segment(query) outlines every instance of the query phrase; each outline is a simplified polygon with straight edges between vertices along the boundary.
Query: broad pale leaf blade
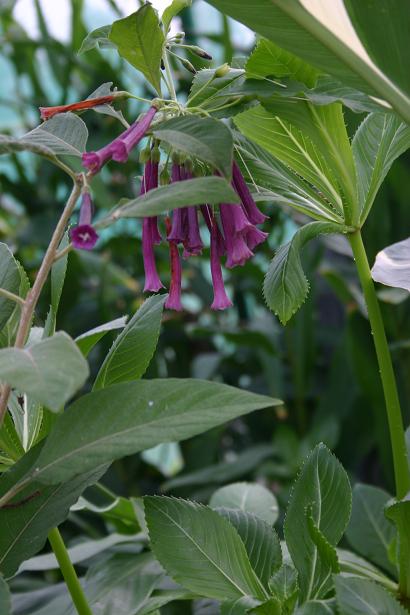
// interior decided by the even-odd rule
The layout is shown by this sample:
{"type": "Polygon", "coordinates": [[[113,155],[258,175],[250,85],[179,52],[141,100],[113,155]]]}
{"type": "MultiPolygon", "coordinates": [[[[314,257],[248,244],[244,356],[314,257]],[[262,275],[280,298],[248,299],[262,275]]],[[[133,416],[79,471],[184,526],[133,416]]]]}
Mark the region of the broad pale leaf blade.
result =
{"type": "MultiPolygon", "coordinates": [[[[6,244],[0,242],[0,288],[4,289],[15,294],[19,295],[20,283],[20,274],[19,267],[12,253],[6,244]]],[[[15,302],[0,295],[0,329],[2,329],[12,314],[15,308],[15,302]]]]}
{"type": "Polygon", "coordinates": [[[333,206],[336,213],[341,211],[341,198],[336,179],[325,158],[319,149],[309,136],[293,125],[289,121],[267,111],[261,106],[257,106],[235,116],[234,120],[235,124],[242,134],[262,147],[285,164],[324,194],[327,199],[333,206]]]}
{"type": "Polygon", "coordinates": [[[56,115],[36,128],[22,137],[21,142],[32,144],[51,151],[54,156],[64,155],[80,157],[85,150],[88,137],[88,131],[85,123],[78,115],[69,112],[56,115]]]}
{"type": "Polygon", "coordinates": [[[336,615],[336,605],[334,600],[311,600],[313,601],[308,601],[296,609],[294,615],[336,615]]]}
{"type": "Polygon", "coordinates": [[[410,237],[408,239],[398,242],[389,246],[377,254],[375,263],[371,271],[372,277],[375,281],[391,287],[404,289],[410,292],[410,237]]]}
{"type": "Polygon", "coordinates": [[[229,179],[232,173],[232,160],[233,142],[232,133],[223,122],[212,118],[200,118],[196,116],[187,116],[170,119],[152,130],[155,137],[168,143],[177,150],[185,153],[194,158],[198,158],[211,165],[229,179]]]}
{"type": "Polygon", "coordinates": [[[250,393],[221,384],[193,379],[174,379],[171,378],[123,383],[85,395],[70,406],[68,410],[59,416],[36,464],[36,480],[52,484],[66,480],[77,474],[109,461],[150,448],[162,442],[177,441],[191,437],[232,419],[254,410],[273,406],[281,402],[272,398],[250,393]]]}
{"type": "Polygon", "coordinates": [[[334,579],[336,591],[336,599],[339,612],[349,615],[373,615],[377,614],[390,615],[405,615],[407,612],[394,597],[394,596],[379,585],[371,581],[353,577],[348,577],[337,575],[334,579]]]}
{"type": "Polygon", "coordinates": [[[266,590],[269,586],[269,580],[272,575],[282,564],[282,553],[279,539],[276,533],[269,524],[253,514],[238,510],[223,508],[217,508],[216,511],[230,522],[236,529],[244,544],[252,567],[256,574],[263,584],[266,590]]]}
{"type": "Polygon", "coordinates": [[[269,587],[272,595],[278,598],[283,607],[291,612],[296,604],[299,590],[297,573],[295,569],[288,564],[283,564],[271,577],[269,581],[269,587]]]}
{"type": "Polygon", "coordinates": [[[161,85],[160,66],[162,53],[164,42],[164,36],[158,20],[156,12],[150,3],[146,3],[139,10],[124,18],[116,21],[112,25],[109,35],[109,40],[114,43],[117,47],[119,54],[144,75],[153,86],[159,95],[161,94],[161,85]]]}
{"type": "Polygon", "coordinates": [[[23,138],[16,138],[0,134],[0,154],[8,154],[17,152],[28,151],[45,157],[50,160],[55,161],[56,157],[54,153],[50,148],[32,141],[33,140],[26,140],[23,138]]]}
{"type": "Polygon", "coordinates": [[[180,13],[184,8],[189,8],[192,4],[192,0],[172,0],[171,4],[165,9],[162,15],[161,20],[163,24],[165,32],[167,33],[172,19],[180,13]]]}
{"type": "Polygon", "coordinates": [[[191,591],[203,596],[223,600],[234,600],[248,595],[263,598],[265,593],[251,566],[244,545],[237,532],[230,523],[208,507],[192,502],[166,497],[144,497],[144,506],[152,550],[162,565],[174,580],[191,591]]]}
{"type": "Polygon", "coordinates": [[[298,230],[290,242],[280,247],[272,260],[264,281],[264,294],[267,305],[272,309],[279,318],[282,324],[285,325],[306,299],[309,289],[309,283],[303,271],[300,255],[300,251],[307,242],[323,233],[339,233],[342,227],[333,223],[317,222],[312,222],[298,230]]]}
{"type": "Polygon", "coordinates": [[[89,372],[88,364],[75,344],[68,335],[60,331],[53,336],[36,343],[23,349],[13,348],[0,349],[0,379],[28,395],[34,400],[46,406],[51,410],[56,411],[60,410],[64,405],[84,383],[88,376],[89,372]]]}
{"type": "MultiPolygon", "coordinates": [[[[117,119],[124,125],[126,125],[124,116],[121,111],[116,109],[110,104],[102,104],[92,108],[93,111],[98,113],[108,115],[117,119]]],[[[105,82],[87,97],[87,100],[104,96],[112,95],[113,93],[112,87],[114,82],[105,82]]]]}
{"type": "MultiPolygon", "coordinates": [[[[254,611],[249,611],[249,609],[255,606],[260,604],[260,601],[255,599],[250,596],[245,596],[233,601],[223,601],[220,605],[220,610],[217,611],[210,606],[209,610],[204,610],[204,615],[246,615],[254,611]]],[[[202,611],[199,613],[202,615],[202,611]]]]}
{"type": "Polygon", "coordinates": [[[89,33],[84,39],[78,52],[79,55],[84,53],[92,49],[97,48],[117,48],[115,44],[111,42],[109,37],[111,30],[112,25],[106,25],[98,28],[89,33]]]}
{"type": "Polygon", "coordinates": [[[346,473],[341,465],[325,445],[319,444],[310,454],[304,464],[294,485],[287,510],[284,531],[286,542],[293,562],[299,574],[300,597],[301,601],[322,598],[321,589],[326,585],[329,574],[329,567],[327,562],[322,563],[318,548],[311,536],[306,510],[309,506],[314,524],[331,546],[335,546],[342,536],[350,517],[351,501],[351,494],[349,481],[346,473]]]}
{"type": "Polygon", "coordinates": [[[102,366],[96,377],[93,389],[97,390],[113,384],[139,379],[145,372],[154,354],[158,341],[164,304],[167,296],[156,295],[146,299],[140,308],[118,336],[106,357],[102,366]]]}
{"type": "Polygon", "coordinates": [[[127,322],[128,317],[124,316],[98,326],[82,334],[75,339],[76,344],[80,349],[83,355],[86,357],[92,349],[98,342],[103,337],[109,332],[114,330],[123,329],[127,322]]]}
{"type": "Polygon", "coordinates": [[[356,484],[353,490],[352,511],[350,522],[346,532],[346,536],[351,546],[356,552],[395,576],[397,571],[388,558],[388,551],[396,533],[393,523],[386,518],[384,509],[391,496],[382,489],[368,485],[356,484]]]}
{"type": "Polygon", "coordinates": [[[228,485],[217,490],[212,496],[209,505],[213,508],[223,508],[242,511],[251,513],[263,520],[270,525],[274,525],[278,517],[279,512],[277,500],[271,492],[261,485],[254,483],[241,482],[228,485]]]}
{"type": "Polygon", "coordinates": [[[204,203],[213,204],[218,204],[222,202],[237,203],[239,198],[237,194],[224,178],[208,176],[206,177],[186,180],[182,182],[178,182],[151,190],[145,195],[129,201],[117,209],[113,215],[117,218],[155,216],[179,207],[183,207],[191,205],[200,205],[204,203]]]}
{"type": "Polygon", "coordinates": [[[368,561],[350,551],[338,548],[337,551],[339,564],[341,572],[360,577],[373,581],[383,586],[389,590],[394,592],[397,588],[397,584],[390,578],[368,561]]]}
{"type": "Polygon", "coordinates": [[[357,171],[358,200],[361,211],[361,223],[365,221],[370,211],[377,193],[382,183],[395,160],[410,147],[410,127],[404,123],[393,114],[373,113],[366,117],[355,134],[352,144],[352,149],[357,171]]]}

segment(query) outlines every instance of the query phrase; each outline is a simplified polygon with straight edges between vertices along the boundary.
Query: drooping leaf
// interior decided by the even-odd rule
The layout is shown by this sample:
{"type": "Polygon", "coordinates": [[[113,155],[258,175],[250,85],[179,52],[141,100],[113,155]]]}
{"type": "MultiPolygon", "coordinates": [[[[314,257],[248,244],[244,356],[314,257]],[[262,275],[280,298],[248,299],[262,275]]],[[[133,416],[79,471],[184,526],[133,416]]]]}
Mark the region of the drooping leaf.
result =
{"type": "Polygon", "coordinates": [[[276,533],[269,524],[254,514],[238,509],[216,508],[216,511],[229,521],[236,529],[244,544],[252,567],[258,577],[262,582],[265,588],[268,589],[268,583],[271,576],[282,564],[282,553],[279,539],[276,533]]]}
{"type": "Polygon", "coordinates": [[[372,277],[375,281],[391,287],[404,289],[410,292],[410,238],[393,244],[381,251],[376,255],[376,259],[371,271],[372,277]]]}
{"type": "Polygon", "coordinates": [[[98,28],[90,32],[84,39],[78,52],[78,54],[82,54],[92,49],[97,48],[117,48],[115,44],[111,42],[109,37],[111,30],[112,25],[107,25],[98,28]]]}
{"type": "Polygon", "coordinates": [[[277,501],[274,495],[263,486],[255,483],[251,483],[242,482],[228,485],[217,490],[212,496],[209,505],[213,508],[222,508],[242,511],[251,513],[263,520],[270,525],[274,525],[278,517],[279,511],[277,501]]]}
{"type": "Polygon", "coordinates": [[[155,295],[146,300],[118,336],[106,357],[102,366],[97,375],[93,389],[97,390],[113,384],[139,379],[145,372],[153,356],[158,340],[164,303],[167,296],[155,295]]]}
{"type": "MultiPolygon", "coordinates": [[[[0,242],[0,288],[15,294],[19,295],[20,281],[20,274],[18,265],[12,253],[6,244],[0,242]]],[[[0,294],[0,329],[2,329],[12,314],[15,308],[16,303],[0,294]]]]}
{"type": "MultiPolygon", "coordinates": [[[[121,111],[116,109],[110,104],[103,104],[94,107],[91,109],[95,112],[113,117],[120,121],[123,125],[127,125],[124,117],[121,111]]],[[[113,94],[112,87],[114,82],[106,82],[102,84],[87,97],[87,101],[88,100],[99,97],[107,96],[113,94]]]]}
{"type": "Polygon", "coordinates": [[[359,204],[361,211],[361,223],[365,221],[370,211],[377,193],[382,183],[395,160],[410,147],[410,127],[401,121],[394,114],[372,113],[366,117],[355,134],[352,144],[352,149],[357,171],[357,180],[359,204]]]}
{"type": "Polygon", "coordinates": [[[318,444],[310,454],[304,464],[294,485],[287,510],[284,528],[286,543],[293,562],[299,574],[300,597],[301,601],[323,598],[322,589],[326,587],[329,576],[329,566],[328,561],[322,561],[319,550],[312,537],[306,510],[310,507],[311,515],[315,526],[331,546],[336,546],[342,535],[349,520],[351,505],[351,492],[348,478],[342,466],[324,444],[318,444]]]}
{"type": "Polygon", "coordinates": [[[77,114],[68,112],[59,114],[44,122],[21,138],[21,143],[29,143],[51,152],[54,156],[65,155],[80,157],[85,150],[88,137],[88,131],[85,123],[77,114]]]}
{"type": "Polygon", "coordinates": [[[114,214],[115,218],[137,217],[154,216],[176,208],[192,205],[199,205],[205,203],[214,204],[218,204],[222,202],[237,203],[239,197],[227,181],[222,178],[209,176],[174,183],[151,190],[145,195],[129,201],[117,209],[114,214]]]}
{"type": "Polygon", "coordinates": [[[258,395],[217,383],[191,379],[143,380],[115,385],[83,396],[69,407],[57,420],[35,465],[35,479],[48,484],[63,481],[101,464],[151,447],[162,442],[177,441],[190,437],[243,414],[262,408],[275,405],[280,402],[272,398],[258,395]]]}
{"type": "Polygon", "coordinates": [[[349,615],[373,615],[381,613],[384,615],[405,615],[407,612],[399,603],[392,594],[388,592],[382,587],[371,581],[354,577],[336,575],[334,580],[336,591],[336,598],[339,612],[349,615]]]}
{"type": "Polygon", "coordinates": [[[162,565],[174,580],[190,590],[200,595],[221,600],[235,600],[248,595],[263,598],[265,593],[251,566],[244,545],[237,532],[230,523],[208,507],[192,502],[167,497],[149,496],[144,498],[145,513],[153,552],[162,565]]]}
{"type": "Polygon", "coordinates": [[[280,247],[272,260],[264,281],[264,294],[267,305],[275,312],[284,326],[300,307],[306,298],[309,290],[309,283],[303,271],[300,255],[301,249],[307,242],[323,233],[336,233],[341,231],[342,227],[333,223],[313,222],[304,226],[297,231],[290,242],[280,247]]]}
{"type": "Polygon", "coordinates": [[[59,332],[53,336],[35,343],[23,349],[15,348],[0,349],[0,371],[2,380],[21,391],[28,394],[33,399],[46,406],[51,410],[58,411],[84,383],[89,373],[88,364],[75,344],[65,332],[59,332]]]}
{"type": "Polygon", "coordinates": [[[82,334],[75,339],[76,344],[80,349],[83,355],[86,357],[92,349],[98,342],[103,337],[110,331],[124,328],[128,318],[124,316],[98,326],[82,334]]]}
{"type": "Polygon", "coordinates": [[[309,87],[314,87],[318,76],[318,71],[310,65],[294,55],[280,47],[271,41],[261,38],[258,42],[256,47],[247,61],[245,67],[247,75],[251,77],[263,78],[268,76],[283,77],[289,77],[305,84],[309,87]]]}
{"type": "Polygon", "coordinates": [[[180,13],[184,8],[189,8],[192,4],[192,0],[173,0],[170,5],[166,7],[162,15],[161,20],[163,24],[165,32],[166,33],[168,32],[170,24],[172,19],[180,13]]]}
{"type": "Polygon", "coordinates": [[[352,548],[357,552],[394,576],[397,572],[388,557],[389,547],[396,534],[394,526],[385,516],[384,509],[391,496],[380,488],[362,484],[356,484],[353,491],[351,518],[346,532],[346,536],[352,548]]]}
{"type": "Polygon", "coordinates": [[[164,36],[158,20],[158,15],[150,3],[146,3],[137,11],[128,16],[113,23],[108,37],[117,47],[119,54],[138,70],[141,71],[146,78],[153,86],[159,95],[161,94],[161,85],[160,66],[163,46],[164,44],[164,36]]]}
{"type": "Polygon", "coordinates": [[[201,118],[191,115],[168,120],[152,130],[155,137],[168,143],[176,149],[210,164],[229,179],[232,173],[232,156],[233,144],[232,133],[223,122],[212,118],[201,118]]]}

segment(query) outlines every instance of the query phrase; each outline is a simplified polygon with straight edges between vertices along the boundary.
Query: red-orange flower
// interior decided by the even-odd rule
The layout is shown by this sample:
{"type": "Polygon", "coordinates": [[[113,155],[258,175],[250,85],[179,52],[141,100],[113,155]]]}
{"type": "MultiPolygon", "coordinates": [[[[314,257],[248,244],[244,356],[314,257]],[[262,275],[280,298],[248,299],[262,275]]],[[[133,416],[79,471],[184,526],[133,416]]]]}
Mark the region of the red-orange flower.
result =
{"type": "Polygon", "coordinates": [[[39,109],[42,120],[47,120],[57,114],[66,112],[75,111],[79,111],[88,109],[97,106],[111,103],[117,97],[113,94],[100,97],[89,99],[66,105],[47,107],[40,107],[39,109]]]}

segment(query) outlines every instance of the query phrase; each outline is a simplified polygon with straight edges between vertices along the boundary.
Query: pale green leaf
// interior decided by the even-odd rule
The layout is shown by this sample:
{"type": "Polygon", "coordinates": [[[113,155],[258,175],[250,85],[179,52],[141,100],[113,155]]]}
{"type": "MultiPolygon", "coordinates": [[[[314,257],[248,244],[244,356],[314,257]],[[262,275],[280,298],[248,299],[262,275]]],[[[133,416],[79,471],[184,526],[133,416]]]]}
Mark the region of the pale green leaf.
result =
{"type": "Polygon", "coordinates": [[[84,39],[78,52],[79,55],[95,48],[116,48],[116,45],[110,41],[109,37],[111,30],[111,25],[107,25],[98,28],[89,33],[84,39]]]}
{"type": "Polygon", "coordinates": [[[225,179],[218,177],[209,176],[200,178],[186,180],[157,188],[149,191],[147,194],[131,200],[120,206],[114,213],[114,218],[155,216],[179,207],[183,207],[191,205],[200,205],[204,203],[213,204],[218,204],[222,202],[237,203],[239,198],[237,194],[225,179]]]}
{"type": "Polygon", "coordinates": [[[397,558],[400,570],[401,589],[406,596],[410,593],[410,561],[409,557],[410,549],[410,493],[402,500],[393,500],[387,504],[385,511],[387,517],[394,522],[397,530],[397,558]]]}
{"type": "Polygon", "coordinates": [[[44,122],[21,138],[21,142],[33,144],[33,146],[39,147],[51,151],[54,156],[65,155],[80,157],[85,150],[88,137],[88,131],[85,123],[77,114],[68,112],[59,114],[44,122]]]}
{"type": "Polygon", "coordinates": [[[200,118],[196,116],[186,116],[171,119],[154,128],[152,132],[155,137],[170,144],[175,150],[183,152],[194,158],[198,158],[211,165],[229,179],[232,173],[232,154],[233,144],[232,133],[223,122],[212,118],[200,118]]]}
{"type": "Polygon", "coordinates": [[[336,606],[334,600],[311,600],[313,601],[308,601],[296,609],[294,615],[336,615],[336,606]]]}
{"type": "Polygon", "coordinates": [[[299,590],[297,574],[296,570],[288,564],[283,564],[272,576],[269,581],[269,587],[272,595],[276,597],[284,607],[286,610],[287,608],[291,613],[296,603],[299,590]]]}
{"type": "Polygon", "coordinates": [[[158,20],[157,14],[150,3],[145,3],[139,10],[124,18],[116,21],[112,25],[111,30],[108,36],[110,41],[117,45],[118,53],[145,76],[159,94],[161,93],[161,85],[160,66],[162,53],[164,42],[164,36],[158,20]]]}
{"type": "Polygon", "coordinates": [[[192,502],[165,497],[144,497],[144,505],[152,551],[171,577],[186,588],[203,596],[223,600],[234,600],[248,595],[263,598],[264,592],[262,587],[251,567],[244,545],[237,532],[230,523],[208,507],[192,502]]]}
{"type": "Polygon", "coordinates": [[[56,411],[60,410],[64,405],[84,383],[89,373],[88,364],[75,344],[66,333],[59,332],[53,336],[36,343],[23,349],[15,348],[0,349],[0,369],[1,379],[19,390],[27,394],[34,400],[46,406],[51,410],[56,411]]]}
{"type": "Polygon", "coordinates": [[[93,389],[97,390],[115,383],[125,382],[139,379],[145,372],[151,360],[158,342],[164,303],[167,296],[155,295],[146,300],[115,340],[96,378],[93,389]]]}
{"type": "Polygon", "coordinates": [[[346,577],[338,574],[334,579],[336,591],[336,598],[339,611],[345,615],[405,615],[407,612],[399,603],[392,594],[388,592],[382,587],[371,581],[354,577],[346,577]]]}
{"type": "Polygon", "coordinates": [[[215,69],[203,69],[197,72],[193,79],[191,88],[187,103],[188,107],[193,107],[200,106],[206,109],[213,108],[224,105],[229,99],[229,91],[232,85],[238,81],[243,83],[245,72],[243,69],[235,69],[231,68],[223,77],[215,77],[215,69]]]}
{"type": "MultiPolygon", "coordinates": [[[[20,281],[20,273],[18,265],[12,253],[7,245],[3,243],[0,243],[0,288],[19,295],[20,281]]],[[[0,329],[2,329],[12,314],[15,308],[15,302],[7,298],[0,294],[0,329]]]]}
{"type": "Polygon", "coordinates": [[[410,292],[410,238],[393,244],[377,253],[375,262],[371,271],[372,277],[375,281],[391,287],[403,289],[410,292]]]}
{"type": "Polygon", "coordinates": [[[267,305],[275,312],[284,326],[306,299],[309,289],[309,283],[303,271],[300,255],[301,250],[306,243],[322,233],[334,233],[341,232],[342,226],[333,223],[313,222],[304,226],[297,231],[290,242],[280,247],[272,260],[264,281],[264,294],[267,305]]]}
{"type": "Polygon", "coordinates": [[[189,8],[192,4],[192,0],[172,0],[171,4],[165,8],[161,18],[164,27],[165,33],[167,33],[172,19],[180,13],[184,8],[189,8]]]}
{"type": "Polygon", "coordinates": [[[128,317],[124,316],[98,326],[78,336],[75,340],[76,344],[80,349],[84,356],[88,356],[89,353],[102,337],[104,337],[108,332],[124,328],[126,324],[128,317]]]}
{"type": "Polygon", "coordinates": [[[274,495],[267,489],[261,485],[254,483],[240,482],[222,487],[215,492],[211,497],[209,505],[213,508],[218,508],[218,507],[252,513],[272,526],[276,522],[279,512],[277,501],[274,495]]]}

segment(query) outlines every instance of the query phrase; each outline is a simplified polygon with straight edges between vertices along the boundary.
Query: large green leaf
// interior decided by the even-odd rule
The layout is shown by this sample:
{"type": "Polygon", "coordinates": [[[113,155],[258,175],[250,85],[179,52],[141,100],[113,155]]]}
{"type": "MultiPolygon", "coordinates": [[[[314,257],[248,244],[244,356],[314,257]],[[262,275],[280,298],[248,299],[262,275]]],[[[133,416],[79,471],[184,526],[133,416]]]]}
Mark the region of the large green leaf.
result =
{"type": "Polygon", "coordinates": [[[154,446],[162,442],[176,441],[190,437],[246,413],[275,405],[281,402],[272,398],[242,391],[222,384],[192,379],[174,379],[170,378],[117,384],[84,396],[71,405],[65,413],[59,416],[35,465],[35,480],[51,484],[68,480],[80,472],[89,470],[101,464],[154,446]]]}
{"type": "Polygon", "coordinates": [[[269,587],[272,594],[274,596],[278,599],[283,606],[284,612],[293,612],[293,609],[296,603],[299,590],[296,570],[288,564],[283,564],[271,577],[269,581],[269,587]]]}
{"type": "MultiPolygon", "coordinates": [[[[275,43],[349,86],[366,92],[388,101],[402,116],[405,121],[410,122],[410,95],[393,80],[398,67],[385,74],[375,66],[358,40],[344,12],[343,4],[332,11],[326,10],[325,4],[307,0],[303,2],[299,0],[256,0],[252,3],[238,2],[234,0],[208,0],[208,2],[223,12],[238,20],[275,43]],[[323,24],[331,22],[329,27],[323,24]],[[317,13],[322,20],[316,18],[317,13]]],[[[384,38],[385,28],[385,10],[392,11],[383,4],[377,7],[377,19],[378,55],[382,54],[385,46],[394,47],[396,43],[397,24],[400,19],[400,11],[394,11],[394,19],[387,32],[389,39],[384,38]]],[[[368,15],[374,10],[375,4],[369,9],[369,0],[358,7],[356,2],[346,0],[346,6],[358,8],[352,14],[360,27],[360,32],[366,30],[365,44],[374,52],[374,44],[368,41],[376,35],[371,33],[374,18],[368,19],[368,15]]],[[[392,53],[400,56],[400,63],[406,65],[407,46],[404,42],[404,46],[392,53]]],[[[403,39],[400,31],[399,38],[401,44],[403,39]]]]}
{"type": "Polygon", "coordinates": [[[232,173],[232,157],[233,143],[232,134],[225,124],[218,120],[211,118],[200,118],[196,116],[187,116],[170,119],[152,130],[155,137],[168,143],[175,149],[183,152],[193,157],[198,158],[210,164],[229,179],[232,173]]]}
{"type": "Polygon", "coordinates": [[[213,508],[224,508],[234,510],[239,510],[253,514],[272,526],[276,522],[279,513],[277,501],[274,495],[267,489],[261,485],[254,483],[240,482],[242,483],[235,483],[219,488],[212,496],[209,505],[213,508]]]}
{"type": "Polygon", "coordinates": [[[44,148],[47,153],[48,149],[54,156],[65,155],[80,157],[85,150],[88,137],[88,131],[85,123],[77,114],[68,112],[56,115],[50,119],[23,136],[20,140],[22,144],[27,143],[31,144],[36,147],[44,148]]]}
{"type": "Polygon", "coordinates": [[[234,600],[248,595],[263,598],[265,594],[262,586],[251,567],[244,545],[237,532],[230,523],[208,507],[192,502],[165,497],[144,497],[144,506],[152,550],[157,558],[173,579],[186,588],[203,596],[223,600],[234,600]]]}
{"type": "MultiPolygon", "coordinates": [[[[7,245],[3,243],[0,243],[0,288],[18,295],[20,286],[20,273],[18,265],[7,245]]],[[[15,303],[9,299],[0,294],[0,329],[2,329],[14,311],[15,303]]]]}
{"type": "Polygon", "coordinates": [[[237,194],[224,178],[208,176],[206,177],[187,180],[160,187],[149,191],[146,195],[130,200],[121,206],[114,212],[113,218],[154,216],[179,207],[183,207],[191,205],[200,205],[204,203],[213,204],[218,204],[222,202],[237,203],[239,198],[237,194]]]}
{"type": "Polygon", "coordinates": [[[303,271],[300,255],[301,249],[307,242],[323,233],[334,233],[341,232],[342,227],[333,223],[313,222],[304,226],[297,231],[290,242],[280,247],[272,260],[264,281],[264,294],[266,302],[279,318],[282,324],[286,324],[292,316],[300,307],[306,298],[309,290],[309,283],[303,271]]]}
{"type": "Polygon", "coordinates": [[[112,25],[105,25],[107,26],[102,26],[90,32],[85,38],[82,42],[81,46],[77,54],[81,54],[95,48],[116,48],[116,45],[110,41],[109,37],[111,30],[112,25]]]}
{"type": "Polygon", "coordinates": [[[328,562],[323,560],[316,542],[312,538],[312,529],[309,522],[310,515],[315,526],[331,546],[335,546],[342,536],[349,519],[351,506],[351,494],[349,480],[342,466],[325,445],[319,443],[310,454],[304,464],[293,488],[288,506],[284,528],[286,543],[299,576],[300,595],[301,601],[324,598],[328,590],[330,579],[328,562]]]}
{"type": "Polygon", "coordinates": [[[379,585],[371,581],[354,577],[338,575],[334,579],[336,591],[336,598],[339,611],[345,615],[405,615],[407,612],[392,595],[379,585]]]}
{"type": "Polygon", "coordinates": [[[397,572],[388,557],[388,551],[396,533],[394,526],[385,516],[384,509],[391,496],[381,489],[368,485],[358,484],[353,488],[352,511],[350,522],[346,532],[346,536],[351,546],[355,551],[395,576],[397,572]]]}
{"type": "Polygon", "coordinates": [[[337,551],[339,564],[341,573],[344,573],[364,578],[375,582],[394,592],[397,590],[397,583],[387,576],[367,560],[350,551],[338,548],[337,551]]]}
{"type": "Polygon", "coordinates": [[[274,572],[279,569],[282,563],[282,553],[279,539],[276,533],[269,524],[254,514],[235,509],[221,508],[217,508],[216,511],[229,521],[236,529],[244,544],[252,567],[266,589],[269,587],[268,582],[274,572]]]}
{"type": "Polygon", "coordinates": [[[370,211],[377,193],[393,163],[400,155],[410,147],[410,128],[393,114],[373,113],[366,117],[355,134],[352,144],[352,148],[357,171],[357,181],[359,205],[361,210],[361,222],[364,223],[370,211]]]}
{"type": "Polygon", "coordinates": [[[322,193],[333,207],[334,211],[339,214],[343,212],[342,200],[336,178],[326,158],[309,136],[287,120],[269,112],[261,106],[251,107],[246,111],[235,116],[234,121],[239,130],[249,139],[255,142],[292,169],[322,193]]]}
{"type": "Polygon", "coordinates": [[[59,332],[53,336],[33,344],[23,349],[15,348],[0,349],[0,369],[1,379],[19,390],[29,395],[34,400],[46,406],[51,410],[58,411],[84,383],[89,373],[88,364],[71,338],[65,332],[59,332]]]}
{"type": "Polygon", "coordinates": [[[153,356],[158,340],[164,303],[167,296],[156,295],[147,299],[118,336],[106,357],[94,383],[94,391],[114,384],[139,379],[145,372],[153,356]]]}
{"type": "Polygon", "coordinates": [[[158,20],[157,14],[150,3],[146,3],[137,11],[128,16],[113,23],[108,37],[117,47],[119,54],[138,70],[142,72],[147,79],[153,86],[159,95],[161,92],[161,78],[160,69],[161,59],[164,42],[164,36],[158,20]]]}

